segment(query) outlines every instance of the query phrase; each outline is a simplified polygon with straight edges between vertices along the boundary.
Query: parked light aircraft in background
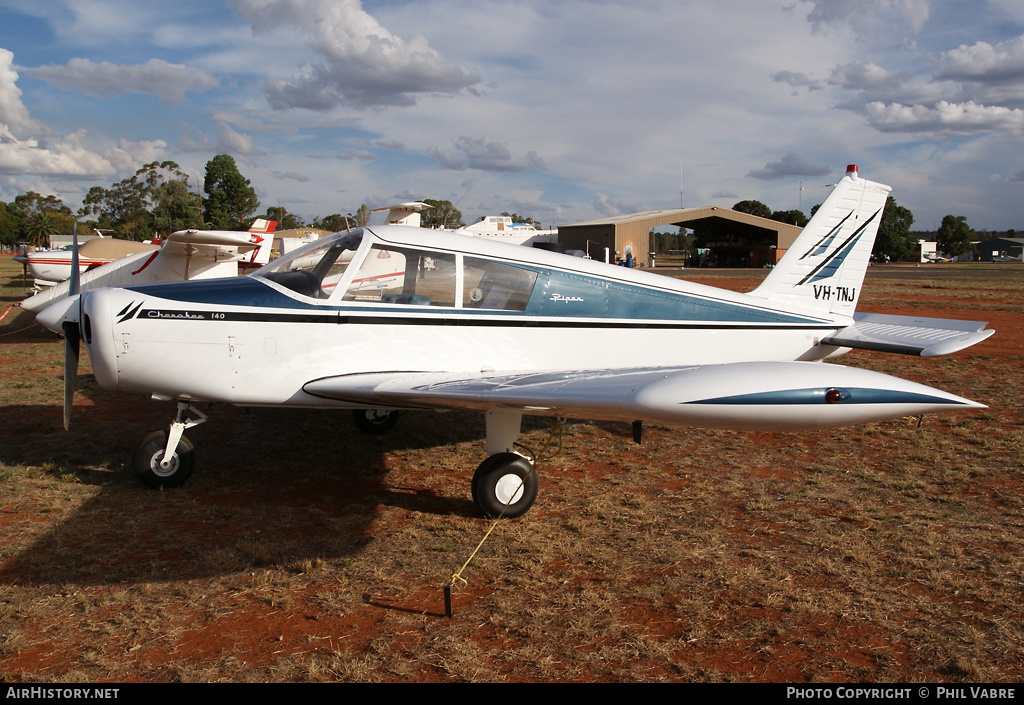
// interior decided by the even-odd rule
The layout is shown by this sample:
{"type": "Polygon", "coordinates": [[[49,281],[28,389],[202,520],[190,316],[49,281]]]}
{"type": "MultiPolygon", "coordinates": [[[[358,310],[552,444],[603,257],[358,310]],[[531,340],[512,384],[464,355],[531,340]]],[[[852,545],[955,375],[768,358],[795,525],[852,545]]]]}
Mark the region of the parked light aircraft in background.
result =
{"type": "Polygon", "coordinates": [[[781,431],[821,429],[935,411],[985,408],[964,398],[876,372],[819,362],[852,347],[930,356],[954,352],[989,337],[984,323],[856,313],[855,309],[889,187],[861,179],[853,165],[786,254],[756,290],[743,294],[540,250],[407,226],[371,226],[329,236],[246,277],[83,291],[49,307],[37,319],[66,336],[65,419],[69,418],[80,336],[85,341],[98,385],[178,402],[177,419],[144,440],[135,458],[135,471],[148,485],[170,487],[183,483],[193,468],[193,447],[182,431],[206,420],[196,403],[352,409],[363,427],[387,429],[398,410],[460,408],[485,412],[487,455],[470,483],[475,501],[487,515],[520,516],[534,503],[538,485],[531,459],[515,450],[523,413],[632,422],[637,437],[644,420],[712,428],[781,431]],[[381,260],[394,264],[387,278],[376,275],[381,260]]]}
{"type": "MultiPolygon", "coordinates": [[[[78,270],[84,272],[80,278],[80,291],[110,287],[125,287],[151,283],[236,276],[254,271],[269,262],[276,222],[257,218],[247,231],[186,230],[173,232],[160,245],[146,246],[118,259],[84,270],[80,258],[78,270]]],[[[20,306],[36,314],[69,294],[71,282],[64,280],[22,302],[20,306]]],[[[138,246],[142,244],[104,238],[93,240],[81,246],[80,251],[95,243],[101,242],[110,243],[115,242],[138,246]]],[[[66,251],[67,258],[63,266],[66,280],[72,274],[71,251],[66,251]]]]}
{"type": "MultiPolygon", "coordinates": [[[[70,245],[59,249],[43,250],[14,256],[14,260],[25,265],[29,274],[33,277],[34,287],[37,291],[57,284],[70,278],[72,253],[70,245]]],[[[78,255],[79,271],[83,273],[126,256],[141,252],[152,252],[160,247],[156,244],[122,240],[101,236],[80,244],[78,255]]]]}

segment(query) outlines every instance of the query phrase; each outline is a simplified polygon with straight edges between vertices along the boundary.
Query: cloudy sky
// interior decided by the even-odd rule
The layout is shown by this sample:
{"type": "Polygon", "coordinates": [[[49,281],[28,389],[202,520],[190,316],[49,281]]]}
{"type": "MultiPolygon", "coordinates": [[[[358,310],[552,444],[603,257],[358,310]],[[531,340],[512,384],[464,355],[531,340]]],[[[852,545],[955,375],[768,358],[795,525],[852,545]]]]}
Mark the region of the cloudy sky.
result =
{"type": "Polygon", "coordinates": [[[31,190],[56,194],[76,211],[91,185],[109,186],[152,160],[173,160],[200,181],[206,162],[218,153],[230,153],[256,188],[264,207],[281,206],[306,218],[428,197],[458,201],[466,220],[510,210],[554,225],[648,209],[719,205],[755,198],[779,210],[816,205],[852,162],[865,177],[892,185],[896,200],[914,212],[916,229],[936,228],[945,214],[965,215],[974,229],[1024,229],[1024,6],[1020,0],[744,0],[517,0],[225,0],[32,0],[0,0],[0,200],[31,190]]]}

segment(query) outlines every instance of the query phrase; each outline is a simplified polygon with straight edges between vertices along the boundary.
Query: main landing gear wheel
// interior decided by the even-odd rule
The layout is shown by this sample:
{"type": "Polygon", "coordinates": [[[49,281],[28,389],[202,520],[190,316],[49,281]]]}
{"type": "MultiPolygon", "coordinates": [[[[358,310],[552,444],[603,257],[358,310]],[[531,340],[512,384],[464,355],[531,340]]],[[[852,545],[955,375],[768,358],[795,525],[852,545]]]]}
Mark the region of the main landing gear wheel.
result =
{"type": "Polygon", "coordinates": [[[353,420],[358,429],[366,434],[373,435],[381,435],[393,428],[397,421],[398,417],[398,412],[384,410],[380,409],[357,409],[352,412],[353,420]]]}
{"type": "Polygon", "coordinates": [[[531,462],[523,456],[508,451],[489,456],[476,470],[471,485],[473,499],[484,514],[490,517],[515,518],[524,515],[532,506],[538,494],[538,478],[531,462]]]}
{"type": "Polygon", "coordinates": [[[181,437],[177,447],[172,455],[166,468],[161,466],[167,443],[167,431],[155,431],[145,438],[135,456],[133,468],[139,479],[146,485],[155,489],[178,487],[184,483],[192,473],[194,462],[194,446],[186,437],[181,437]]]}

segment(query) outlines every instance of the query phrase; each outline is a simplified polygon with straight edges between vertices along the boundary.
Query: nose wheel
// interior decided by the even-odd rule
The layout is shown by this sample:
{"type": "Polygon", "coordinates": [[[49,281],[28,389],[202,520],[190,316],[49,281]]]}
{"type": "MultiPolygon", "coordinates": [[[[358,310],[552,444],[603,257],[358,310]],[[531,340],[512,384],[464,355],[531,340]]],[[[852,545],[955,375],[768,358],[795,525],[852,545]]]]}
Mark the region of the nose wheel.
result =
{"type": "Polygon", "coordinates": [[[179,399],[176,420],[170,424],[168,431],[155,431],[146,437],[136,453],[133,463],[133,470],[142,483],[154,489],[175,488],[183,484],[191,475],[194,465],[194,446],[183,434],[184,430],[199,425],[207,420],[207,416],[197,409],[192,409],[189,401],[179,399]]]}
{"type": "Polygon", "coordinates": [[[156,489],[168,489],[178,487],[188,479],[194,467],[194,445],[182,435],[175,449],[168,458],[164,460],[167,443],[167,431],[155,431],[145,438],[134,459],[134,471],[141,482],[149,487],[156,489]]]}

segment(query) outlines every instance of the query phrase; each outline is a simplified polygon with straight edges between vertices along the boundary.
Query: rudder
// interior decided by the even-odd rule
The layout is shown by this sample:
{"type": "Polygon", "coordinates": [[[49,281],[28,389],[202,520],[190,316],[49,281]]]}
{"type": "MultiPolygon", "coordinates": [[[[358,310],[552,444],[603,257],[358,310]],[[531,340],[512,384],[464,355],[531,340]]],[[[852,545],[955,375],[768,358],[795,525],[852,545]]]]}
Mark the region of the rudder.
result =
{"type": "Polygon", "coordinates": [[[844,176],[763,283],[749,294],[789,307],[822,314],[852,316],[855,310],[877,232],[891,187],[859,178],[856,165],[851,165],[844,176]]]}

